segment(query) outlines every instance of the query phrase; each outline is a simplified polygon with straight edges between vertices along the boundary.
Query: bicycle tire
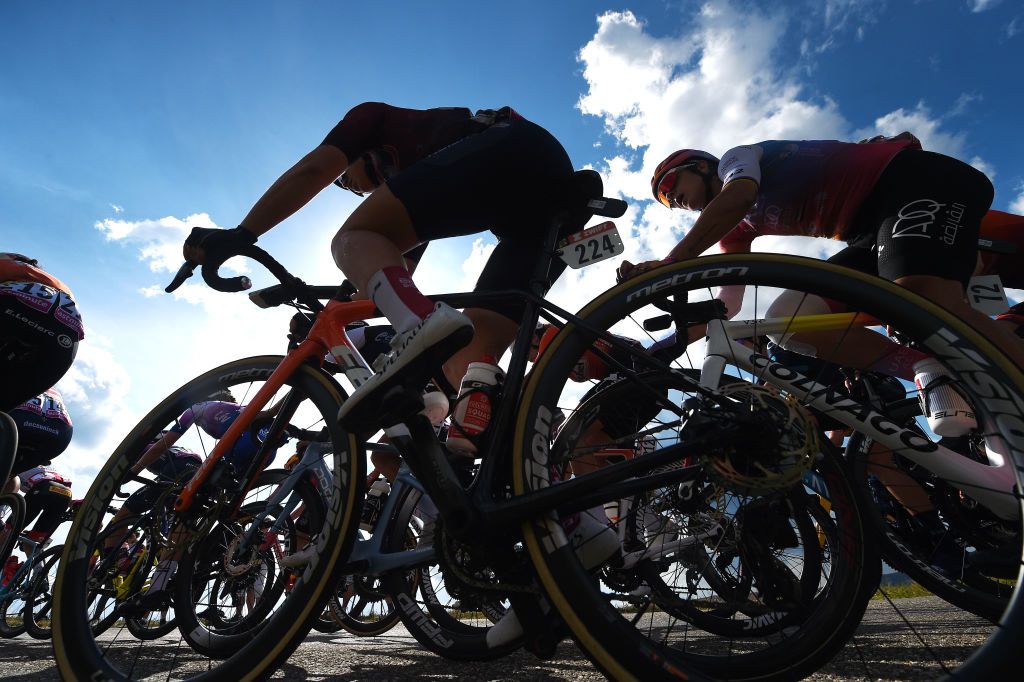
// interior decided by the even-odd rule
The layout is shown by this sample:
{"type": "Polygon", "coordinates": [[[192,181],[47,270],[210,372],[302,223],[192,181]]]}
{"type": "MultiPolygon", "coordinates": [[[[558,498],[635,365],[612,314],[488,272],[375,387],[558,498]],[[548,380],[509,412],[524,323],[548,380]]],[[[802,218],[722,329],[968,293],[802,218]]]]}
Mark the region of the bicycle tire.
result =
{"type": "Polygon", "coordinates": [[[26,626],[23,614],[26,603],[25,599],[28,588],[28,573],[21,577],[17,586],[0,600],[0,637],[7,639],[18,637],[26,631],[26,626]]]}
{"type": "Polygon", "coordinates": [[[24,522],[26,511],[26,504],[23,497],[16,493],[0,494],[0,532],[7,531],[5,540],[0,544],[0,567],[5,566],[8,558],[12,553],[17,541],[18,535],[24,522]]]}
{"type": "MultiPolygon", "coordinates": [[[[158,431],[172,424],[185,409],[226,387],[243,399],[269,378],[282,361],[281,356],[258,356],[230,362],[207,372],[183,385],[148,413],[117,448],[96,477],[71,528],[60,564],[55,596],[54,643],[58,668],[65,679],[130,679],[147,673],[156,663],[154,651],[135,643],[130,655],[117,646],[98,646],[89,628],[85,582],[88,561],[95,547],[98,519],[125,478],[127,470],[158,431]]],[[[314,426],[331,441],[331,456],[326,460],[334,476],[331,506],[317,537],[320,552],[304,570],[292,591],[240,649],[224,660],[213,661],[182,655],[173,672],[173,679],[240,680],[267,676],[296,648],[310,628],[311,617],[322,612],[334,566],[349,549],[363,493],[364,452],[355,437],[342,431],[336,422],[337,408],[346,395],[329,375],[309,365],[301,365],[286,379],[285,390],[294,390],[303,426],[314,426]]],[[[205,523],[197,515],[191,523],[205,523]]]]}
{"type": "MultiPolygon", "coordinates": [[[[446,578],[435,560],[411,574],[398,571],[386,574],[382,578],[384,589],[390,595],[403,625],[424,648],[444,658],[460,661],[488,661],[503,657],[523,646],[522,638],[495,646],[487,643],[487,633],[504,611],[492,617],[476,610],[465,609],[449,595],[446,599],[446,578]]],[[[407,488],[395,514],[387,522],[388,551],[399,551],[407,542],[407,530],[422,494],[413,488],[407,488]]],[[[417,535],[425,542],[434,543],[434,521],[428,516],[424,527],[417,535]]],[[[501,602],[501,593],[496,593],[488,599],[501,602]]]]}
{"type": "MultiPolygon", "coordinates": [[[[880,507],[869,482],[870,465],[866,454],[871,446],[871,440],[863,434],[853,433],[845,448],[847,452],[846,463],[849,469],[849,475],[884,559],[888,565],[908,576],[917,584],[956,607],[996,623],[1005,611],[1013,591],[1013,585],[988,577],[982,573],[956,575],[932,568],[927,541],[918,542],[902,533],[898,525],[891,522],[880,507]]],[[[962,548],[971,542],[968,538],[949,543],[962,548]]],[[[914,412],[920,413],[918,400],[913,400],[914,412]]],[[[899,505],[898,500],[892,499],[892,503],[899,505]]],[[[967,552],[961,549],[965,558],[967,552]]]]}
{"type": "Polygon", "coordinates": [[[52,604],[52,588],[58,562],[63,549],[63,545],[58,545],[47,548],[38,559],[42,567],[39,574],[34,576],[23,615],[27,634],[34,639],[41,640],[49,640],[52,636],[51,624],[52,604]]]}
{"type": "MultiPolygon", "coordinates": [[[[746,284],[749,303],[752,290],[756,316],[764,313],[755,306],[762,287],[808,292],[845,303],[850,310],[866,312],[919,342],[922,348],[956,360],[955,374],[962,379],[985,376],[994,388],[1018,399],[1014,406],[999,405],[1000,412],[992,412],[986,384],[968,384],[967,390],[1017,459],[1021,457],[1020,436],[1010,425],[1024,423],[1019,414],[1020,395],[1024,395],[1024,377],[987,340],[938,307],[889,282],[840,267],[804,258],[771,254],[745,254],[702,258],[657,268],[605,292],[577,314],[592,332],[569,322],[542,354],[524,391],[516,424],[512,466],[513,491],[516,496],[550,483],[536,473],[547,469],[551,434],[545,432],[572,369],[596,337],[623,320],[639,325],[635,318],[653,300],[696,292],[689,300],[714,297],[713,287],[746,284]]],[[[698,662],[644,636],[618,613],[592,586],[553,514],[523,525],[524,538],[544,589],[591,660],[612,680],[676,679],[683,674],[699,677],[705,674],[698,662]]],[[[1019,644],[1013,644],[1024,623],[1024,599],[1017,589],[998,629],[955,673],[973,680],[995,675],[1019,664],[1019,644]]],[[[860,618],[860,605],[855,601],[830,606],[839,613],[843,632],[795,653],[788,671],[765,671],[757,680],[776,674],[793,678],[811,673],[840,647],[852,628],[848,620],[860,618]]],[[[1023,461],[1016,459],[1018,484],[1023,461]]]]}

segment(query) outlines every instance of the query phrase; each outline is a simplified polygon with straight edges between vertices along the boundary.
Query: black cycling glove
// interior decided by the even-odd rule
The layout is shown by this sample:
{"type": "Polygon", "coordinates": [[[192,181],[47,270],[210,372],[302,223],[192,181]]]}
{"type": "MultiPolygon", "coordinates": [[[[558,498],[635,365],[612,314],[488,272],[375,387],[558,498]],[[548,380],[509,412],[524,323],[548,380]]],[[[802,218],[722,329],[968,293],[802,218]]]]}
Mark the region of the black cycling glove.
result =
{"type": "Polygon", "coordinates": [[[247,247],[256,243],[258,236],[240,226],[229,230],[195,227],[185,241],[184,246],[200,249],[204,260],[215,258],[223,260],[240,253],[247,247]]]}

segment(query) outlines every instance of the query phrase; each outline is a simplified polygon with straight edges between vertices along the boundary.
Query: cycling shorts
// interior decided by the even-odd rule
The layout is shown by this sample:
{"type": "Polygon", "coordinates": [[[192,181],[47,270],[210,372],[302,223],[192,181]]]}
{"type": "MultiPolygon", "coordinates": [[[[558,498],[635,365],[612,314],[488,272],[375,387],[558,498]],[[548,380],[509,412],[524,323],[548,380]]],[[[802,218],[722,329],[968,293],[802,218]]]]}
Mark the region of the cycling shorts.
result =
{"type": "Polygon", "coordinates": [[[32,530],[50,536],[61,523],[63,515],[69,508],[72,498],[71,490],[68,486],[52,481],[45,481],[36,484],[32,489],[25,494],[26,514],[23,529],[27,527],[38,515],[39,519],[32,530]]]}
{"type": "Polygon", "coordinates": [[[42,415],[20,409],[14,409],[8,412],[18,426],[18,449],[12,471],[25,471],[46,464],[61,454],[69,446],[73,432],[73,426],[59,419],[49,419],[42,415]]]}
{"type": "MultiPolygon", "coordinates": [[[[525,119],[515,119],[494,124],[480,132],[464,138],[419,161],[387,181],[388,187],[406,208],[418,237],[422,241],[475,234],[488,229],[498,238],[498,244],[491,254],[476,285],[476,291],[511,289],[528,290],[534,265],[540,257],[550,221],[571,182],[574,168],[562,145],[545,129],[525,119]]],[[[524,306],[523,299],[482,304],[478,306],[496,311],[518,322],[524,306]]],[[[566,267],[556,259],[548,276],[549,287],[566,267]]],[[[583,226],[566,225],[563,235],[583,226]]]]}
{"type": "Polygon", "coordinates": [[[975,269],[981,220],[992,202],[994,191],[992,184],[983,173],[963,162],[937,153],[909,149],[896,154],[855,217],[849,242],[852,247],[872,251],[875,255],[873,267],[861,269],[891,280],[907,276],[926,275],[967,283],[975,269]]]}
{"type": "MultiPolygon", "coordinates": [[[[155,483],[145,485],[133,492],[125,501],[123,506],[136,515],[140,515],[155,508],[157,501],[171,483],[165,480],[159,480],[155,483]]],[[[166,500],[169,506],[176,499],[176,495],[172,493],[168,493],[166,500]]]]}
{"type": "Polygon", "coordinates": [[[0,385],[0,410],[7,411],[54,386],[70,367],[77,352],[78,342],[83,336],[81,319],[73,299],[67,294],[43,284],[30,282],[0,282],[0,376],[4,377],[0,385]]]}

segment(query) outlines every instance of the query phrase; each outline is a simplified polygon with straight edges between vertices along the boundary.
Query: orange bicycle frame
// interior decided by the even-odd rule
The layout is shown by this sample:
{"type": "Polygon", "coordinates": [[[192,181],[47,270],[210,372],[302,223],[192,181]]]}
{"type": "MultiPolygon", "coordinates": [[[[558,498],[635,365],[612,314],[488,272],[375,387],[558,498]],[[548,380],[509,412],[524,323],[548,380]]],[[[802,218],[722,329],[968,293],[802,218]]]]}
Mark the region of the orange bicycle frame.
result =
{"type": "MultiPolygon", "coordinates": [[[[372,301],[360,301],[348,302],[330,301],[323,311],[319,312],[305,340],[295,349],[289,352],[253,398],[242,410],[210,454],[178,496],[174,504],[175,511],[180,513],[188,510],[192,505],[196,492],[208,478],[217,462],[232,449],[237,440],[251,425],[258,414],[262,411],[288,378],[305,362],[311,358],[321,360],[329,352],[333,354],[339,346],[344,346],[356,352],[345,331],[345,326],[352,322],[375,317],[376,308],[372,301]]],[[[252,482],[247,482],[243,496],[248,490],[252,482]]]]}

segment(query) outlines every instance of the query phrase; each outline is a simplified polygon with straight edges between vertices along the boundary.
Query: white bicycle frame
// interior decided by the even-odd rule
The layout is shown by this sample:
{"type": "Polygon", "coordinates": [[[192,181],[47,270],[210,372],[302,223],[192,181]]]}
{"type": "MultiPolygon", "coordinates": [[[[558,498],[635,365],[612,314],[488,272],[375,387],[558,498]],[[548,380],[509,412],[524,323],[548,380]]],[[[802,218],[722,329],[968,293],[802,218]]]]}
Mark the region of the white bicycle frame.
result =
{"type": "MultiPolygon", "coordinates": [[[[727,364],[745,370],[769,383],[785,390],[805,404],[833,418],[930,471],[967,494],[1002,519],[1015,521],[1019,518],[1020,508],[1014,490],[1016,483],[1014,471],[1005,459],[990,453],[991,464],[979,463],[927,439],[919,433],[896,424],[878,412],[769,358],[753,349],[736,341],[754,335],[779,334],[847,328],[856,322],[857,313],[833,313],[751,321],[733,321],[715,320],[707,325],[707,350],[701,372],[701,386],[716,390],[727,364]]],[[[986,436],[986,444],[994,444],[994,452],[1004,451],[997,436],[986,436]]],[[[874,323],[860,321],[865,326],[874,323]]]]}

